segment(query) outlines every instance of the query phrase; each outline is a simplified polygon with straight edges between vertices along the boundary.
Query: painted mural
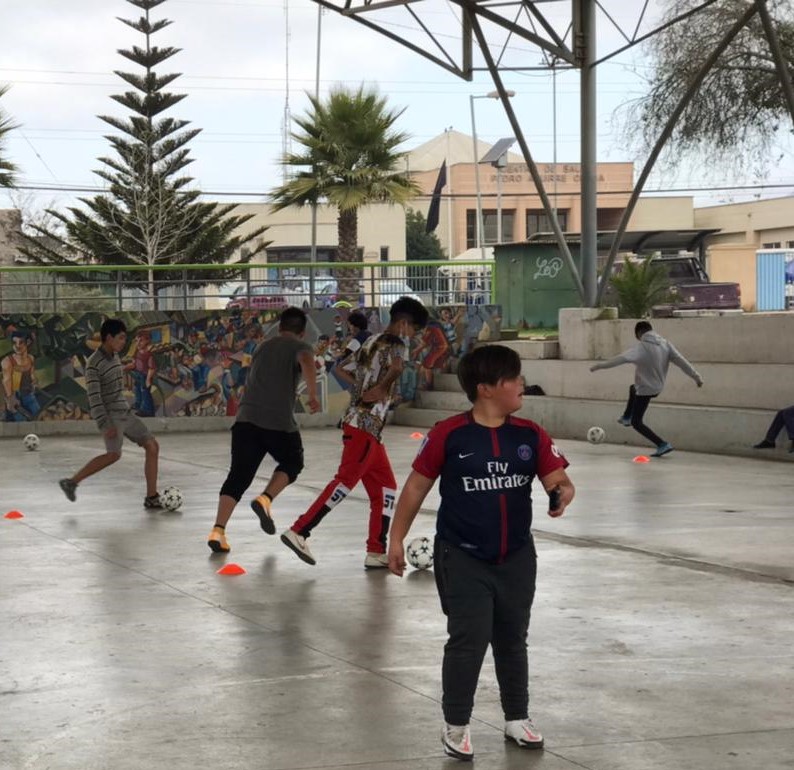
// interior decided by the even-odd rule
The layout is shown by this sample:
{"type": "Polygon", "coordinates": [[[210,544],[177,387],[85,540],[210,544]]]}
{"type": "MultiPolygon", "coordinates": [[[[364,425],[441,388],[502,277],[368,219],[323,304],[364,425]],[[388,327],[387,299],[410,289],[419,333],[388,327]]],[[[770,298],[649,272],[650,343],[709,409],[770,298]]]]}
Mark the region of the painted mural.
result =
{"type": "MultiPolygon", "coordinates": [[[[136,414],[143,417],[235,416],[241,398],[253,352],[260,343],[277,333],[278,310],[234,310],[224,311],[152,311],[119,313],[128,328],[128,347],[121,355],[126,373],[126,394],[136,414]]],[[[99,329],[107,315],[91,312],[0,316],[0,415],[5,422],[89,420],[84,370],[88,357],[100,346],[99,329]]],[[[399,402],[411,402],[418,390],[432,389],[435,374],[454,371],[459,358],[476,340],[499,339],[500,312],[497,306],[434,307],[428,327],[409,342],[409,361],[399,385],[399,402]]],[[[347,392],[333,373],[352,334],[346,319],[351,310],[332,308],[310,311],[306,339],[314,348],[322,410],[341,413],[347,403],[347,392]]],[[[378,333],[389,322],[387,309],[365,311],[369,332],[378,333]]],[[[297,410],[305,408],[299,398],[297,410]]]]}

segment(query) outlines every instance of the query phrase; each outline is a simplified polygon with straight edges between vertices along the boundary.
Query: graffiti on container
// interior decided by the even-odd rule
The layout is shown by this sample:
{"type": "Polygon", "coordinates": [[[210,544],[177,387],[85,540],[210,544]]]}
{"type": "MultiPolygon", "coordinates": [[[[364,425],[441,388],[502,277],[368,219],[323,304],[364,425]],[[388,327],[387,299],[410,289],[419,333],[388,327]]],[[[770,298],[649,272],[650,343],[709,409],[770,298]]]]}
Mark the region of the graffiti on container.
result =
{"type": "Polygon", "coordinates": [[[555,279],[563,267],[563,260],[559,257],[555,257],[550,259],[538,257],[536,261],[537,270],[534,276],[534,280],[544,278],[555,279]]]}

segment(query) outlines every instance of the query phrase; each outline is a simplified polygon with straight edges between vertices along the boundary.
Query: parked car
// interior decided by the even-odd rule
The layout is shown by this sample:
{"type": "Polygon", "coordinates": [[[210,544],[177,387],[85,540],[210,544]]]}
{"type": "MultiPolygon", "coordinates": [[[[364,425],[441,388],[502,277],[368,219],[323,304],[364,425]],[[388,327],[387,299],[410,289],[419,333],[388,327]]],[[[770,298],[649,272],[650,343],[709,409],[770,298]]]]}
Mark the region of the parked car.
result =
{"type": "Polygon", "coordinates": [[[415,299],[421,303],[422,300],[405,281],[390,279],[386,279],[377,282],[373,289],[375,304],[380,307],[389,307],[401,297],[406,296],[415,299]]]}
{"type": "Polygon", "coordinates": [[[284,291],[280,285],[270,284],[257,284],[251,286],[249,291],[248,286],[244,285],[237,287],[226,305],[226,309],[240,308],[261,310],[272,309],[284,309],[290,304],[284,291]]]}
{"type": "Polygon", "coordinates": [[[332,279],[325,284],[318,292],[316,290],[314,308],[342,307],[364,307],[365,303],[365,298],[361,284],[358,285],[359,294],[354,299],[340,293],[337,279],[332,279]]]}
{"type": "MultiPolygon", "coordinates": [[[[284,292],[289,304],[306,310],[310,308],[310,277],[306,275],[291,275],[283,278],[284,292]]],[[[323,307],[324,305],[318,303],[318,297],[323,290],[331,284],[336,285],[336,281],[333,277],[318,275],[314,277],[314,285],[315,307],[323,307]]]]}
{"type": "MultiPolygon", "coordinates": [[[[727,282],[712,282],[696,256],[687,254],[674,256],[660,256],[653,259],[653,264],[658,264],[665,268],[670,282],[671,302],[654,307],[653,314],[660,317],[671,316],[675,310],[696,309],[741,309],[741,291],[739,283],[727,282]]],[[[605,294],[605,300],[609,302],[610,294],[615,295],[610,283],[605,294]]],[[[614,267],[616,273],[622,268],[622,262],[617,262],[614,267]]]]}

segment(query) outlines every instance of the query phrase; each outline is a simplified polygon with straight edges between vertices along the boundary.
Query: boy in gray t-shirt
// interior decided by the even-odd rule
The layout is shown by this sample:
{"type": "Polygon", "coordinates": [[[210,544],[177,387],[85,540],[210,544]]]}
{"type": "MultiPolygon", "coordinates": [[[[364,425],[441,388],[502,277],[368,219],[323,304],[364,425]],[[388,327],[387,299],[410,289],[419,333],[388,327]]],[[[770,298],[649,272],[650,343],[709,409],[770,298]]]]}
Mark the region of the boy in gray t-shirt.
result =
{"type": "Polygon", "coordinates": [[[303,467],[303,447],[294,414],[297,386],[302,375],[307,387],[308,405],[312,413],[320,410],[316,387],[316,374],[312,347],[303,341],[307,319],[306,314],[298,308],[290,307],[280,315],[278,336],[264,342],[254,351],[245,386],[245,391],[232,429],[231,468],[221,489],[215,523],[208,539],[208,546],[215,553],[229,552],[230,547],[225,535],[225,528],[238,502],[251,484],[264,457],[269,453],[278,464],[263,493],[252,501],[251,506],[259,518],[261,528],[268,534],[276,533],[271,511],[272,500],[287,486],[295,480],[303,467]]]}

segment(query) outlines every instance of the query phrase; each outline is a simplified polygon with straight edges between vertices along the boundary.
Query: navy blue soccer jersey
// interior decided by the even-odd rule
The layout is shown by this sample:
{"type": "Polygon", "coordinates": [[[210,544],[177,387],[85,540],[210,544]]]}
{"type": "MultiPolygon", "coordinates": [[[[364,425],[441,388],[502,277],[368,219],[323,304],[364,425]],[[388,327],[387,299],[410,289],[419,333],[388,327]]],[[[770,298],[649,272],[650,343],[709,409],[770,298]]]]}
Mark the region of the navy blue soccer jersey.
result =
{"type": "Polygon", "coordinates": [[[532,504],[531,483],[535,477],[543,478],[554,471],[568,466],[568,462],[545,431],[532,421],[509,416],[499,428],[490,428],[476,423],[470,411],[439,422],[429,433],[412,466],[415,471],[430,479],[440,478],[441,503],[437,520],[437,536],[480,559],[496,562],[531,541],[532,504]]]}

